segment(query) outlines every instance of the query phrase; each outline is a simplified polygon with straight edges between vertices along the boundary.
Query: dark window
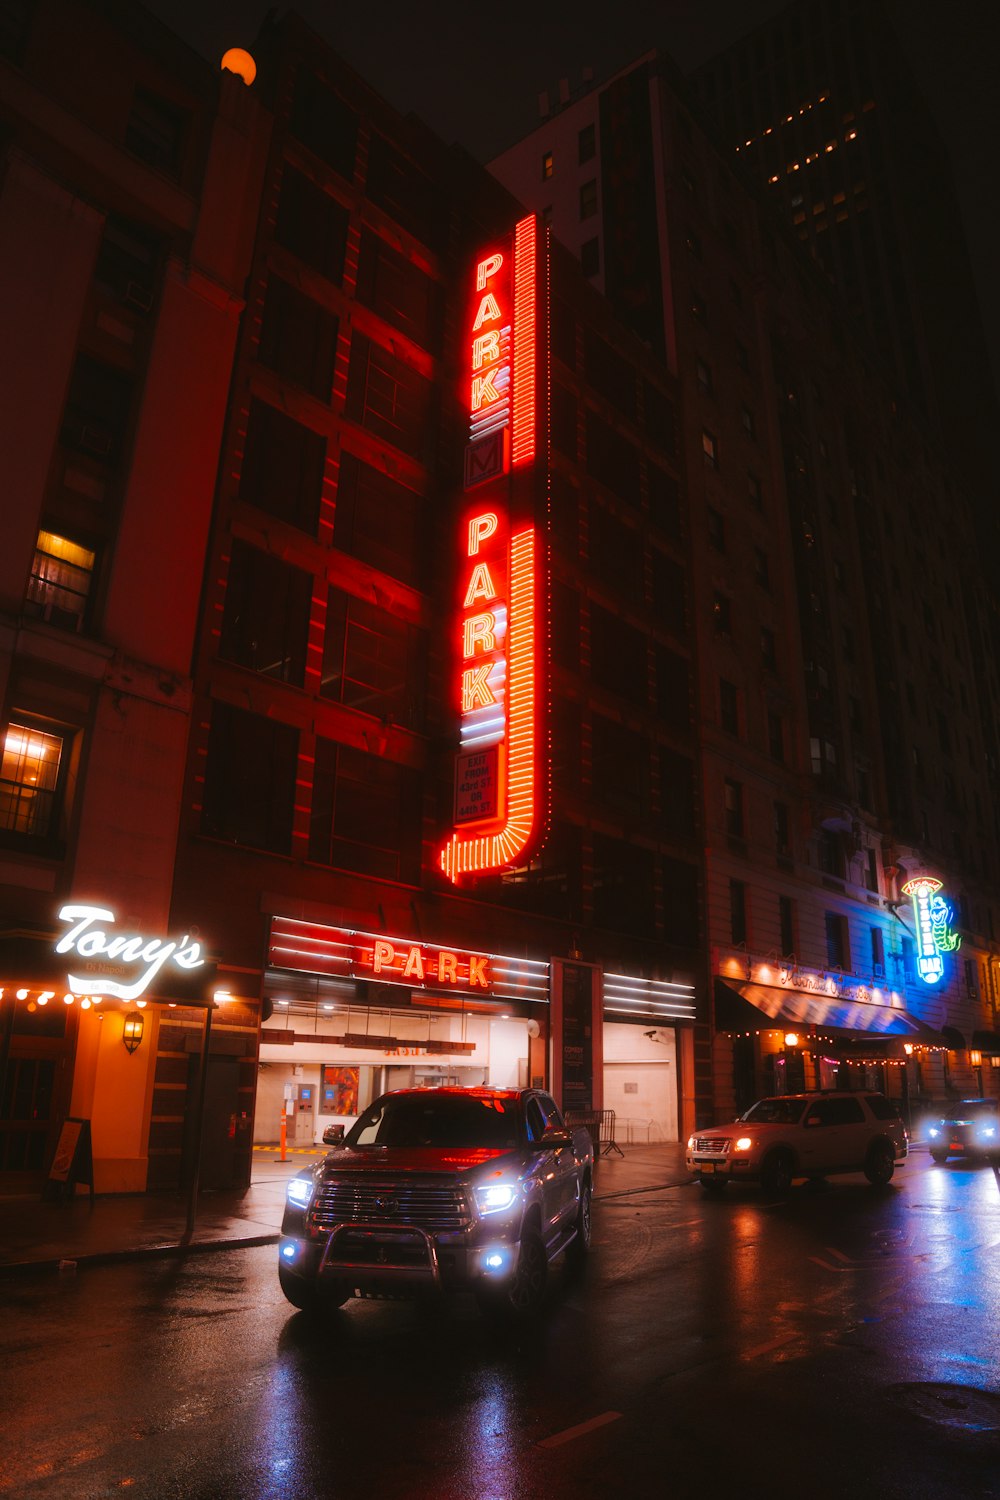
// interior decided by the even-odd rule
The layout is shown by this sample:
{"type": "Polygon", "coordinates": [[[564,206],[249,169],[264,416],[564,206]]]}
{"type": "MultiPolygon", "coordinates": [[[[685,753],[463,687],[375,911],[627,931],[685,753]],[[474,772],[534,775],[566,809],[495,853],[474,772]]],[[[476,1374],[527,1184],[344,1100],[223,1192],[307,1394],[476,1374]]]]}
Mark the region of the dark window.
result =
{"type": "Polygon", "coordinates": [[[673,455],[676,451],[676,414],[673,404],[668,396],[657,387],[644,380],[642,385],[643,393],[643,425],[646,435],[666,453],[673,455]]]}
{"type": "Polygon", "coordinates": [[[725,530],[725,519],[722,513],[711,505],[707,510],[707,528],[709,543],[713,548],[721,553],[725,553],[726,549],[725,530]]]}
{"type": "Polygon", "coordinates": [[[590,123],[582,128],[578,133],[578,162],[582,164],[594,158],[596,153],[596,127],[594,123],[590,123]]]}
{"type": "Polygon", "coordinates": [[[595,237],[588,240],[581,245],[580,255],[581,267],[585,276],[590,277],[598,275],[600,270],[600,245],[599,238],[595,237]]]}
{"type": "Polygon", "coordinates": [[[356,331],[353,337],[345,409],[347,415],[378,436],[417,458],[424,458],[431,450],[434,436],[430,420],[432,387],[428,381],[402,359],[356,331]]]}
{"type": "Polygon", "coordinates": [[[773,711],[768,711],[768,736],[769,752],[772,758],[779,762],[784,762],[784,727],[781,715],[773,711]]]}
{"type": "Polygon", "coordinates": [[[323,651],[322,695],[377,717],[411,728],[420,727],[423,701],[425,636],[418,628],[376,606],[333,587],[329,591],[323,651]]]}
{"type": "Polygon", "coordinates": [[[576,368],[576,319],[574,311],[570,304],[559,298],[553,297],[551,305],[551,338],[553,355],[569,368],[576,368]]]}
{"type": "Polygon", "coordinates": [[[695,773],[691,759],[667,747],[659,747],[661,826],[664,833],[669,837],[681,839],[693,836],[695,829],[695,773]]]}
{"type": "Polygon", "coordinates": [[[262,363],[324,401],[329,401],[333,380],[339,319],[282,279],[272,276],[268,282],[263,311],[259,350],[259,357],[262,363]]]}
{"type": "Polygon", "coordinates": [[[644,549],[642,536],[632,527],[626,525],[597,500],[593,500],[589,506],[590,524],[589,546],[594,574],[606,584],[634,599],[638,590],[641,594],[644,569],[644,549]]]}
{"type": "Polygon", "coordinates": [[[611,810],[623,818],[635,821],[647,819],[650,811],[650,757],[648,744],[644,737],[620,724],[595,714],[592,723],[592,777],[595,796],[604,808],[611,810]]]}
{"type": "Polygon", "coordinates": [[[150,166],[167,175],[176,178],[179,173],[190,128],[190,115],[186,110],[140,86],[136,87],[131,110],[126,124],[125,145],[127,150],[150,166]]]}
{"type": "Polygon", "coordinates": [[[551,437],[553,445],[558,451],[576,461],[577,455],[577,405],[574,392],[555,382],[552,389],[551,410],[551,437]]]}
{"type": "Polygon", "coordinates": [[[432,248],[441,248],[446,238],[449,222],[446,200],[437,187],[405,157],[376,132],[370,140],[367,180],[367,192],[369,199],[380,207],[407,231],[432,248]]]}
{"type": "Polygon", "coordinates": [[[248,846],[282,854],[290,853],[298,751],[298,732],[291,726],[218,702],[213,705],[205,781],[202,826],[205,833],[248,846]]]}
{"type": "Polygon", "coordinates": [[[643,706],[647,700],[647,663],[646,640],[638,630],[594,604],[591,609],[591,672],[593,680],[606,689],[643,706]]]}
{"type": "Polygon", "coordinates": [[[776,646],[776,640],[774,631],[766,627],[762,627],[760,634],[760,645],[762,664],[772,670],[776,670],[777,665],[776,646]]]}
{"type": "Polygon", "coordinates": [[[594,414],[588,413],[586,418],[587,472],[620,497],[638,506],[640,499],[640,475],[638,450],[615,430],[594,414]]]}
{"type": "Polygon", "coordinates": [[[299,67],[289,123],[292,133],[310,150],[347,180],[353,179],[358,123],[355,112],[314,74],[299,67]]]}
{"type": "Polygon", "coordinates": [[[133,383],[131,377],[80,353],[76,359],[70,383],[60,436],[64,446],[99,460],[113,467],[117,466],[123,455],[132,403],[133,383]]]}
{"type": "Polygon", "coordinates": [[[551,587],[551,639],[553,659],[559,666],[575,671],[579,669],[580,651],[580,599],[577,592],[559,580],[553,580],[551,587]]]}
{"type": "Polygon", "coordinates": [[[730,904],[730,941],[736,945],[746,944],[748,940],[746,885],[743,881],[731,878],[729,882],[730,904]]]}
{"type": "Polygon", "coordinates": [[[333,542],[334,546],[415,587],[422,581],[428,540],[424,499],[349,453],[343,450],[338,479],[333,542]]]}
{"type": "Polygon", "coordinates": [[[579,829],[557,821],[553,825],[544,845],[528,862],[504,873],[496,889],[497,897],[505,906],[526,909],[537,915],[541,912],[565,920],[578,920],[581,908],[581,874],[582,864],[579,829]]]}
{"type": "Polygon", "coordinates": [[[739,735],[739,722],[738,691],[736,685],[724,679],[719,679],[720,721],[722,728],[733,735],[739,735]]]}
{"type": "Polygon", "coordinates": [[[726,777],[724,784],[724,800],[726,833],[730,836],[742,838],[745,832],[744,813],[744,791],[742,783],[726,777]]]}
{"type": "Polygon", "coordinates": [[[663,936],[667,942],[695,950],[699,940],[698,900],[697,873],[694,866],[684,861],[665,857],[661,865],[663,884],[663,936]]]}
{"type": "Polygon", "coordinates": [[[236,538],[232,543],[219,652],[222,658],[267,676],[302,687],[303,682],[312,590],[312,576],[236,538]]]}
{"type": "Polygon", "coordinates": [[[161,254],[161,240],[146,229],[114,215],[109,215],[104,227],[94,271],[95,282],[110,292],[135,311],[142,313],[150,312],[153,304],[161,254]]]}
{"type": "Polygon", "coordinates": [[[26,614],[72,630],[81,630],[85,620],[95,561],[94,552],[53,532],[41,530],[38,534],[25,603],[26,614]]]}
{"type": "Polygon", "coordinates": [[[409,260],[388,246],[373,232],[365,230],[362,235],[357,284],[358,299],[423,347],[436,352],[440,349],[443,305],[442,288],[409,260]]]}
{"type": "Polygon", "coordinates": [[[653,606],[657,623],[666,627],[677,635],[684,635],[687,617],[686,580],[683,568],[671,558],[654,547],[652,555],[653,606]]]}
{"type": "Polygon", "coordinates": [[[347,209],[300,172],[287,164],[283,167],[274,238],[283,246],[333,282],[340,282],[343,273],[349,215],[347,209]]]}
{"type": "Polygon", "coordinates": [[[22,64],[29,34],[34,16],[37,0],[6,0],[0,9],[0,56],[4,57],[17,66],[22,64]]]}
{"type": "Polygon", "coordinates": [[[728,596],[716,590],[713,599],[713,621],[715,630],[721,634],[732,634],[731,602],[728,596]]]}
{"type": "Polygon", "coordinates": [[[692,316],[703,326],[707,327],[707,305],[704,298],[698,293],[692,292],[690,305],[692,316]]]}
{"type": "Polygon", "coordinates": [[[422,816],[421,778],[417,772],[379,757],[321,738],[317,740],[309,835],[309,857],[314,861],[378,877],[413,884],[419,883],[422,816]]]}
{"type": "Polygon", "coordinates": [[[758,476],[753,473],[748,471],[747,479],[748,493],[748,497],[756,509],[763,510],[763,492],[761,482],[758,476]]]}
{"type": "Polygon", "coordinates": [[[758,584],[766,590],[770,591],[769,561],[767,553],[762,548],[754,547],[755,577],[758,584]]]}
{"type": "Polygon", "coordinates": [[[593,216],[597,213],[598,201],[596,179],[592,179],[581,185],[579,192],[579,216],[581,221],[593,216]]]}
{"type": "Polygon", "coordinates": [[[629,417],[634,419],[636,412],[636,381],[633,367],[603,339],[591,329],[587,328],[584,335],[584,351],[586,381],[612,405],[629,417]]]}
{"type": "Polygon", "coordinates": [[[700,357],[697,361],[697,377],[699,386],[703,393],[707,395],[711,395],[713,391],[713,377],[711,367],[700,357]]]}
{"type": "Polygon", "coordinates": [[[843,840],[839,833],[827,829],[820,829],[817,848],[819,867],[824,874],[843,879],[845,875],[845,858],[843,840]]]}
{"type": "Polygon", "coordinates": [[[741,342],[737,341],[735,347],[736,361],[739,368],[745,373],[749,373],[750,367],[749,353],[747,349],[741,342]]]}
{"type": "Polygon", "coordinates": [[[679,486],[675,478],[651,462],[647,467],[647,487],[650,515],[655,524],[668,535],[678,538],[682,532],[682,517],[679,486]]]}
{"type": "Polygon", "coordinates": [[[325,461],[325,439],[266,403],[255,398],[251,401],[239,490],[240,498],[314,535],[317,527],[325,461]]]}
{"type": "Polygon", "coordinates": [[[847,919],[842,915],[826,912],[825,920],[827,965],[832,968],[846,970],[850,967],[847,919]]]}
{"type": "Polygon", "coordinates": [[[775,801],[773,805],[774,813],[774,828],[776,853],[781,856],[788,856],[790,852],[790,822],[788,805],[783,802],[775,801]]]}
{"type": "Polygon", "coordinates": [[[876,978],[884,977],[885,967],[884,933],[880,927],[870,927],[871,957],[873,972],[876,978]]]}
{"type": "Polygon", "coordinates": [[[665,647],[658,646],[655,653],[656,667],[656,692],[657,712],[660,720],[679,729],[689,729],[691,718],[691,704],[690,667],[687,660],[665,647]]]}
{"type": "Polygon", "coordinates": [[[655,918],[654,887],[654,864],[652,851],[596,833],[593,842],[593,893],[594,921],[597,926],[646,937],[653,931],[655,918]]]}
{"type": "Polygon", "coordinates": [[[45,721],[21,716],[10,720],[4,736],[2,759],[0,763],[0,832],[29,847],[47,844],[58,831],[61,804],[69,758],[69,744],[64,730],[45,721]]]}
{"type": "Polygon", "coordinates": [[[781,954],[786,957],[794,955],[796,945],[795,922],[795,904],[792,898],[785,896],[779,896],[779,921],[781,954]]]}
{"type": "Polygon", "coordinates": [[[552,537],[553,545],[557,552],[569,559],[575,559],[579,552],[579,528],[580,492],[566,477],[557,471],[553,471],[550,478],[550,494],[552,537]]]}

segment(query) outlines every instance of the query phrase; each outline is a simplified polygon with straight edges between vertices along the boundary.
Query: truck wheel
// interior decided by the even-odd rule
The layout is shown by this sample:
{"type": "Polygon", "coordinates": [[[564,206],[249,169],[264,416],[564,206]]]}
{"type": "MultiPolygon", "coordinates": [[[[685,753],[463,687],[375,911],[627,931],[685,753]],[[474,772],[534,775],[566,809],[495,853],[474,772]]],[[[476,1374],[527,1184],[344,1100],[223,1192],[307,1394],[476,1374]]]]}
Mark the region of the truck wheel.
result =
{"type": "Polygon", "coordinates": [[[864,1169],[864,1173],[869,1183],[875,1186],[884,1186],[890,1181],[894,1173],[894,1156],[891,1147],[884,1142],[873,1144],[869,1150],[864,1169]]]}
{"type": "Polygon", "coordinates": [[[575,1224],[576,1233],[566,1250],[566,1261],[569,1266],[577,1268],[583,1264],[589,1252],[591,1240],[592,1190],[589,1181],[583,1184],[575,1224]]]}
{"type": "Polygon", "coordinates": [[[766,1158],[762,1166],[760,1179],[763,1190],[768,1194],[783,1195],[790,1190],[793,1178],[793,1161],[790,1153],[785,1150],[776,1150],[766,1158]]]}
{"type": "Polygon", "coordinates": [[[522,1236],[517,1265],[511,1276],[501,1283],[482,1286],[479,1293],[480,1306],[486,1315],[503,1317],[525,1322],[538,1313],[544,1299],[548,1266],[545,1248],[540,1236],[533,1231],[526,1231],[522,1236]]]}
{"type": "Polygon", "coordinates": [[[278,1271],[279,1282],[283,1295],[293,1306],[302,1311],[313,1313],[339,1308],[350,1296],[348,1289],[337,1283],[317,1285],[315,1281],[307,1281],[289,1272],[283,1265],[279,1264],[278,1271]]]}

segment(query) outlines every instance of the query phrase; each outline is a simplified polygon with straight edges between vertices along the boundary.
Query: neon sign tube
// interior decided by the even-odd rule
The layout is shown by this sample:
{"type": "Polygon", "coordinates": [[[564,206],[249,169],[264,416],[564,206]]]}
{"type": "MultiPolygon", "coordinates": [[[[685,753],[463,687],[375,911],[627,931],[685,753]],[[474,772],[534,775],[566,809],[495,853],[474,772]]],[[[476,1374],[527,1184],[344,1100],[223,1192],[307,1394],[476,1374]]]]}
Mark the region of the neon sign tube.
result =
{"type": "Polygon", "coordinates": [[[947,900],[938,894],[942,888],[942,882],[931,876],[921,876],[907,882],[902,888],[903,893],[912,897],[917,947],[916,964],[918,975],[925,984],[932,985],[939,983],[944,975],[943,953],[955,951],[960,946],[961,937],[951,929],[952,908],[947,900]]]}

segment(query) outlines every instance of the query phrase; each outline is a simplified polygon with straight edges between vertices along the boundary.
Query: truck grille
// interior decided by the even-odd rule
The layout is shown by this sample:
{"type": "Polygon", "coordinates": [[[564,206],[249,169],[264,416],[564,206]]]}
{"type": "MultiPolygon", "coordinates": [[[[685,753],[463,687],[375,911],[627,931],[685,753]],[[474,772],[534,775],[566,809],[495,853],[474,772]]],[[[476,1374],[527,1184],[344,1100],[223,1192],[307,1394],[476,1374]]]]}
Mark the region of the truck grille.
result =
{"type": "Polygon", "coordinates": [[[381,1220],[398,1224],[411,1224],[432,1232],[461,1229],[471,1221],[464,1194],[455,1184],[418,1178],[404,1181],[366,1177],[361,1181],[348,1178],[334,1179],[320,1183],[310,1211],[310,1219],[315,1228],[329,1230],[336,1223],[350,1222],[376,1224],[381,1220]]]}
{"type": "Polygon", "coordinates": [[[693,1140],[693,1151],[702,1155],[724,1155],[728,1153],[730,1145],[729,1137],[697,1136],[693,1140]]]}

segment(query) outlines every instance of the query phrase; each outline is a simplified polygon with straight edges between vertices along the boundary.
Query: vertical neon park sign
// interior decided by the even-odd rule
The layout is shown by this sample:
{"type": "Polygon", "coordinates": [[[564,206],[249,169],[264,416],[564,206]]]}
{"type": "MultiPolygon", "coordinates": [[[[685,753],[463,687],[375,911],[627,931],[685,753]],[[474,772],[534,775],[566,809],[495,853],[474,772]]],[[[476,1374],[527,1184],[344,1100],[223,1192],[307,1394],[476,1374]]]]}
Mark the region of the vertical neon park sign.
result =
{"type": "Polygon", "coordinates": [[[943,883],[934,877],[922,876],[906,882],[902,888],[903,894],[910,896],[913,904],[916,940],[916,966],[919,977],[928,985],[938,984],[944,975],[943,953],[956,951],[961,943],[961,936],[951,928],[952,908],[949,902],[939,894],[943,883]]]}
{"type": "Polygon", "coordinates": [[[469,421],[462,504],[458,523],[459,585],[453,634],[458,732],[455,766],[454,829],[440,851],[440,866],[449,879],[500,870],[519,861],[538,834],[545,797],[539,755],[539,715],[542,691],[540,568],[542,550],[535,521],[538,468],[539,235],[534,214],[516,224],[512,237],[480,257],[471,276],[467,379],[469,421]]]}

